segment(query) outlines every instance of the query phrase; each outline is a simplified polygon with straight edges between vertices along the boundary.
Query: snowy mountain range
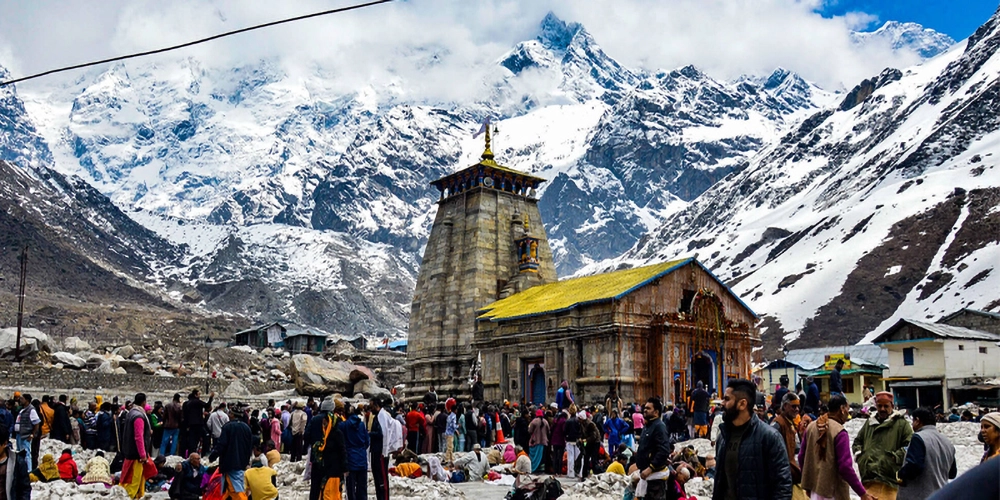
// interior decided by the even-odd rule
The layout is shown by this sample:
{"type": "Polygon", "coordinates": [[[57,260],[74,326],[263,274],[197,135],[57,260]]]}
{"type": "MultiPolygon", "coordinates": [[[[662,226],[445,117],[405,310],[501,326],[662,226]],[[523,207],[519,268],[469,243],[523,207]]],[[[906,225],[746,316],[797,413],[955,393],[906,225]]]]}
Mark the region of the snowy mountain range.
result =
{"type": "MultiPolygon", "coordinates": [[[[31,141],[11,145],[0,159],[52,168],[68,179],[79,176],[170,249],[147,258],[149,270],[138,277],[177,298],[194,297],[202,307],[260,319],[287,318],[344,335],[403,335],[415,276],[437,197],[428,182],[476,161],[483,148],[471,135],[485,116],[493,116],[500,130],[493,149],[504,164],[547,178],[539,201],[561,276],[601,267],[625,252],[628,263],[697,250],[704,261],[733,267],[728,279],[749,273],[723,256],[705,257],[704,233],[667,234],[662,228],[691,214],[728,185],[763,168],[763,158],[782,150],[781,145],[851,97],[865,102],[867,86],[846,96],[826,91],[781,68],[764,77],[746,76],[730,82],[717,81],[690,66],[664,72],[626,68],[607,55],[583,27],[548,14],[541,22],[537,38],[514,45],[486,74],[484,99],[474,102],[430,102],[412,98],[392,84],[372,85],[347,93],[336,89],[322,66],[306,76],[288,74],[276,60],[232,68],[209,67],[192,58],[115,66],[87,73],[70,83],[33,88],[1,103],[26,110],[14,120],[38,128],[31,141]]],[[[893,38],[915,50],[932,46],[933,32],[918,31],[922,36],[893,38]]],[[[783,302],[750,304],[785,324],[783,302]]],[[[888,24],[875,32],[912,33],[914,28],[892,29],[888,24]]]]}
{"type": "Polygon", "coordinates": [[[902,317],[931,321],[966,306],[996,312],[1000,305],[1000,171],[995,153],[1000,145],[1000,123],[994,111],[1000,95],[1000,13],[964,42],[925,64],[904,71],[889,69],[861,83],[839,102],[812,115],[779,140],[763,148],[741,171],[717,183],[689,206],[667,218],[659,228],[617,260],[603,264],[604,268],[639,264],[692,252],[734,286],[751,307],[765,314],[765,346],[772,355],[787,341],[793,347],[850,343],[868,340],[902,317]]]}

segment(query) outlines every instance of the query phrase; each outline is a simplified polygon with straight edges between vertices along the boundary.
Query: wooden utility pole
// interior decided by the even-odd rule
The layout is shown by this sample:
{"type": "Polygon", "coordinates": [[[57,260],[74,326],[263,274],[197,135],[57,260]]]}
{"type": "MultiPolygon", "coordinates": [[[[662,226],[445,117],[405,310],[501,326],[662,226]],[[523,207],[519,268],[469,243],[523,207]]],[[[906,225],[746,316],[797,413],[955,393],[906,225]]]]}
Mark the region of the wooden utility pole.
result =
{"type": "Polygon", "coordinates": [[[17,327],[15,349],[15,361],[20,362],[20,346],[22,334],[23,315],[25,294],[26,282],[27,255],[28,247],[24,246],[20,258],[20,279],[18,300],[17,327]]]}

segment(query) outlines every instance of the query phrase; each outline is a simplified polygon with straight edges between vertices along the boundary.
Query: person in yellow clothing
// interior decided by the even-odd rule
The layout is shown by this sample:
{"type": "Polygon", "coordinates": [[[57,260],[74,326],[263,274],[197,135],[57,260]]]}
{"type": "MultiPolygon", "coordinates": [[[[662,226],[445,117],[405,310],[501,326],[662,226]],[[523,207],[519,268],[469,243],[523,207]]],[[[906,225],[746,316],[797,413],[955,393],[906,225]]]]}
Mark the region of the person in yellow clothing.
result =
{"type": "Polygon", "coordinates": [[[51,431],[51,423],[54,421],[55,411],[52,407],[52,403],[51,396],[45,395],[47,396],[43,396],[42,402],[40,406],[41,420],[42,418],[41,429],[42,438],[48,438],[51,431]]]}
{"type": "Polygon", "coordinates": [[[60,479],[58,467],[54,457],[52,454],[45,454],[42,458],[38,467],[30,472],[29,476],[30,482],[48,482],[55,481],[60,479]]]}
{"type": "Polygon", "coordinates": [[[245,473],[245,482],[253,500],[274,500],[278,498],[278,491],[276,485],[276,471],[269,467],[265,466],[248,469],[245,473]]]}
{"type": "Polygon", "coordinates": [[[421,466],[419,464],[412,462],[404,462],[396,465],[395,468],[396,473],[401,477],[408,477],[412,478],[419,477],[423,475],[421,466]]]}
{"type": "Polygon", "coordinates": [[[616,459],[608,467],[606,473],[611,473],[618,474],[624,476],[625,472],[624,465],[627,461],[624,455],[620,454],[616,456],[616,459]]]}

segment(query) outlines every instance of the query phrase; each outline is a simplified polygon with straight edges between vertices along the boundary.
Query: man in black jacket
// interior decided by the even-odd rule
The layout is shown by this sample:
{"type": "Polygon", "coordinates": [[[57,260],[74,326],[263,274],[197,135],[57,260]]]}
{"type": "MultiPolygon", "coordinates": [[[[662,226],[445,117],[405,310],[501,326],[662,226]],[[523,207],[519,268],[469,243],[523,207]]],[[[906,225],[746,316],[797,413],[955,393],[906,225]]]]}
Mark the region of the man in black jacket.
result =
{"type": "Polygon", "coordinates": [[[50,428],[50,437],[68,444],[72,433],[69,408],[67,405],[67,396],[65,394],[58,396],[58,402],[50,403],[54,412],[53,417],[53,421],[50,428]]]}
{"type": "Polygon", "coordinates": [[[223,478],[221,489],[223,498],[247,500],[244,478],[244,473],[250,462],[252,450],[252,434],[249,426],[246,422],[248,417],[243,409],[238,408],[233,413],[229,422],[222,427],[222,431],[209,458],[210,463],[219,457],[219,470],[223,478]]]}
{"type": "MultiPolygon", "coordinates": [[[[322,401],[319,413],[313,417],[308,426],[308,430],[305,437],[305,443],[313,452],[310,457],[312,464],[310,491],[310,500],[317,500],[327,497],[326,490],[339,492],[347,469],[347,453],[345,439],[340,425],[344,420],[344,407],[342,402],[334,400],[331,395],[322,401]]],[[[370,444],[373,448],[376,444],[373,440],[370,444]]],[[[377,445],[381,453],[381,441],[377,445]]]]}
{"type": "Polygon", "coordinates": [[[663,402],[657,397],[650,397],[643,407],[643,415],[645,422],[636,452],[632,458],[640,473],[641,479],[648,481],[645,499],[654,500],[667,499],[667,477],[661,477],[653,476],[654,473],[661,473],[666,470],[672,447],[665,424],[662,420],[663,402]]]}
{"type": "MultiPolygon", "coordinates": [[[[215,393],[211,392],[208,404],[200,399],[200,390],[196,389],[190,393],[188,400],[182,405],[182,428],[181,432],[182,454],[186,456],[191,453],[198,451],[199,444],[207,434],[205,422],[205,413],[211,410],[215,393]]],[[[201,451],[206,454],[212,450],[205,449],[201,451]]]]}
{"type": "Polygon", "coordinates": [[[8,500],[29,500],[31,496],[31,487],[27,462],[27,449],[19,450],[15,455],[10,448],[10,430],[0,424],[0,485],[3,489],[4,498],[8,500]]]}
{"type": "Polygon", "coordinates": [[[723,420],[716,446],[716,470],[713,500],[790,500],[792,493],[792,481],[789,461],[783,438],[772,428],[760,420],[753,411],[753,405],[756,400],[756,386],[746,379],[731,379],[727,385],[723,399],[723,420]]]}

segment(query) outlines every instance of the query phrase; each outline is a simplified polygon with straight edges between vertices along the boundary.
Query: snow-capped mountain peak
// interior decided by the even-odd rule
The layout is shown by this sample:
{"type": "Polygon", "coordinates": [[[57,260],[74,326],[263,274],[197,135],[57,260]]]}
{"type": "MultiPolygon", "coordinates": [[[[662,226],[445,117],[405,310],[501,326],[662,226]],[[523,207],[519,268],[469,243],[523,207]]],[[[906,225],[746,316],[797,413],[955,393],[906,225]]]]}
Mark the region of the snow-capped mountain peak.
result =
{"type": "Polygon", "coordinates": [[[881,44],[895,51],[902,50],[912,51],[924,59],[930,59],[947,50],[957,42],[947,35],[925,27],[919,24],[910,22],[888,21],[874,31],[868,32],[852,32],[852,39],[857,45],[881,44]]]}

